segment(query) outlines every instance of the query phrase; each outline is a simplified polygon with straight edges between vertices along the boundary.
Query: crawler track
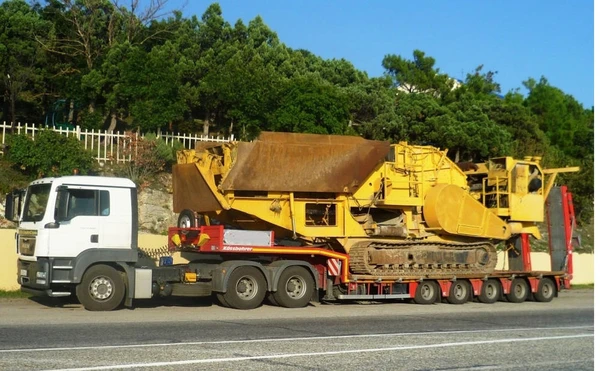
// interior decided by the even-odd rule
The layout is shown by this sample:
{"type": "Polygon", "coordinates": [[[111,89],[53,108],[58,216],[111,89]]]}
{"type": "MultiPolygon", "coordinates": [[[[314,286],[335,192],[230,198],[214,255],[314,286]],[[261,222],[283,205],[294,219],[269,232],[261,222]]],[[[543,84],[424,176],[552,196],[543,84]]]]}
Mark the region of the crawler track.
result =
{"type": "Polygon", "coordinates": [[[430,278],[446,277],[450,274],[458,275],[479,274],[489,274],[494,271],[497,261],[497,253],[492,243],[452,243],[417,241],[411,241],[395,243],[379,242],[371,242],[367,241],[357,243],[350,248],[350,270],[352,274],[380,276],[411,276],[426,275],[430,278]]]}

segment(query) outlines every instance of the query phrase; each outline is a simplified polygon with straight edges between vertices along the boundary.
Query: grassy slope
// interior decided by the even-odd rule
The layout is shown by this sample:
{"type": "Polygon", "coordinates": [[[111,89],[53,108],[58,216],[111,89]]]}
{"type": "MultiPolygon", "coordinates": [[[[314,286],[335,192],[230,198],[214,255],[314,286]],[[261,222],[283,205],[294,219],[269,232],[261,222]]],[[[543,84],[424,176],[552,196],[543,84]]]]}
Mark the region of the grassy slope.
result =
{"type": "Polygon", "coordinates": [[[19,290],[12,291],[8,291],[0,290],[0,298],[27,298],[31,296],[31,294],[26,293],[22,292],[19,290]]]}
{"type": "Polygon", "coordinates": [[[11,167],[9,163],[0,156],[0,194],[4,195],[14,189],[24,187],[29,183],[29,179],[20,172],[11,167]]]}

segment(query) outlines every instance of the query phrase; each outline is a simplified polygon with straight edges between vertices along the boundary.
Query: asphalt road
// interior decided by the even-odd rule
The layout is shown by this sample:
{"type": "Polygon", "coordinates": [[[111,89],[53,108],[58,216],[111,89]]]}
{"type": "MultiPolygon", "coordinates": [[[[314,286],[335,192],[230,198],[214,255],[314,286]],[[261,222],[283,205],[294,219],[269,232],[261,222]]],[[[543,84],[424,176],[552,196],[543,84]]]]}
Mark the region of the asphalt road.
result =
{"type": "Polygon", "coordinates": [[[593,290],[578,290],[563,293],[551,303],[528,302],[520,304],[500,302],[490,305],[471,303],[463,305],[440,304],[425,306],[407,303],[321,305],[317,304],[302,309],[288,309],[266,306],[250,311],[241,311],[223,308],[206,301],[182,300],[163,303],[141,301],[134,310],[126,309],[113,312],[87,312],[78,304],[61,305],[56,300],[0,299],[0,370],[38,370],[61,369],[94,370],[120,369],[187,370],[191,369],[214,370],[523,370],[593,370],[593,290]]]}

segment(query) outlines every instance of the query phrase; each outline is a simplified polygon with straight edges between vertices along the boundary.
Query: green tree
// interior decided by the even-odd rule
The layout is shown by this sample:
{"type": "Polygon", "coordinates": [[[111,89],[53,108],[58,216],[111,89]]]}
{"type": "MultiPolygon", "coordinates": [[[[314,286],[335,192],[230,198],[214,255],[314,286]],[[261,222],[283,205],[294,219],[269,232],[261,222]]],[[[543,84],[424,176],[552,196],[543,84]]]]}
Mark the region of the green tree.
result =
{"type": "Polygon", "coordinates": [[[484,101],[478,100],[476,96],[471,94],[466,94],[461,96],[459,100],[450,104],[446,107],[447,113],[440,117],[436,117],[431,120],[432,127],[431,136],[436,143],[440,143],[442,147],[448,148],[454,153],[455,161],[464,160],[473,160],[480,161],[491,157],[509,155],[511,147],[511,136],[507,129],[499,125],[488,117],[489,108],[484,101]]]}
{"type": "Polygon", "coordinates": [[[357,70],[350,62],[344,59],[337,60],[336,58],[332,60],[326,60],[322,62],[318,72],[323,79],[337,86],[344,87],[352,86],[358,84],[365,83],[368,79],[367,75],[365,72],[357,70]]]}
{"type": "Polygon", "coordinates": [[[27,121],[41,113],[44,93],[45,63],[45,55],[35,40],[36,35],[46,32],[49,27],[48,23],[43,21],[36,11],[23,0],[9,0],[0,4],[0,68],[2,75],[0,79],[0,86],[3,90],[4,104],[3,111],[5,120],[13,124],[21,120],[27,121]]]}
{"type": "Polygon", "coordinates": [[[413,53],[413,60],[405,59],[398,55],[386,55],[383,60],[382,65],[385,70],[385,74],[392,78],[396,87],[402,91],[410,93],[422,93],[433,94],[438,96],[443,95],[450,91],[453,85],[453,81],[445,74],[440,73],[439,69],[435,67],[435,59],[432,57],[427,57],[423,51],[415,50],[413,53]]]}
{"type": "Polygon", "coordinates": [[[231,26],[224,20],[220,6],[216,3],[210,5],[202,16],[199,26],[199,42],[201,53],[199,62],[196,66],[196,70],[195,75],[199,78],[199,83],[197,87],[198,97],[197,101],[201,103],[203,133],[206,135],[210,132],[210,123],[221,113],[222,107],[222,103],[219,96],[218,85],[224,64],[237,52],[236,48],[228,47],[228,40],[231,33],[231,26]]]}
{"type": "Polygon", "coordinates": [[[124,62],[122,73],[122,85],[118,90],[129,103],[129,111],[133,120],[133,125],[146,132],[164,128],[171,122],[182,118],[186,110],[185,102],[179,93],[178,72],[176,68],[179,54],[175,46],[168,42],[161,46],[155,46],[148,54],[141,47],[134,47],[129,54],[129,59],[124,62]]]}
{"type": "Polygon", "coordinates": [[[350,116],[347,99],[340,89],[313,76],[307,76],[291,79],[284,88],[279,107],[273,114],[270,120],[271,124],[270,130],[277,131],[312,133],[321,134],[342,134],[346,132],[350,116]]]}
{"type": "Polygon", "coordinates": [[[97,98],[101,90],[101,76],[96,70],[106,52],[114,40],[116,34],[112,29],[115,17],[115,9],[112,3],[107,0],[50,0],[48,7],[52,9],[47,12],[56,21],[48,34],[44,37],[39,37],[38,40],[48,52],[63,56],[70,64],[70,68],[75,68],[77,73],[81,76],[81,85],[80,92],[88,101],[88,112],[94,112],[97,98]]]}
{"type": "Polygon", "coordinates": [[[552,143],[568,154],[573,154],[578,145],[574,142],[576,134],[585,136],[585,133],[588,129],[588,118],[582,105],[571,96],[566,94],[559,89],[550,85],[548,81],[544,76],[537,82],[531,78],[523,83],[529,91],[529,95],[524,102],[525,106],[529,107],[534,115],[538,118],[539,127],[548,137],[552,143]]]}
{"type": "Polygon", "coordinates": [[[356,83],[342,89],[349,102],[350,118],[350,124],[356,132],[369,139],[388,140],[397,141],[401,139],[406,139],[406,130],[395,110],[395,99],[397,94],[396,89],[392,89],[392,82],[390,77],[381,77],[379,78],[374,78],[362,83],[356,83]]]}
{"type": "Polygon", "coordinates": [[[472,94],[463,94],[458,101],[445,105],[438,99],[430,95],[424,94],[418,94],[398,93],[398,115],[402,120],[407,135],[399,139],[407,138],[409,142],[419,144],[429,144],[448,149],[456,161],[463,160],[484,160],[491,156],[505,155],[509,153],[511,138],[507,130],[489,119],[486,113],[488,108],[472,94]]]}

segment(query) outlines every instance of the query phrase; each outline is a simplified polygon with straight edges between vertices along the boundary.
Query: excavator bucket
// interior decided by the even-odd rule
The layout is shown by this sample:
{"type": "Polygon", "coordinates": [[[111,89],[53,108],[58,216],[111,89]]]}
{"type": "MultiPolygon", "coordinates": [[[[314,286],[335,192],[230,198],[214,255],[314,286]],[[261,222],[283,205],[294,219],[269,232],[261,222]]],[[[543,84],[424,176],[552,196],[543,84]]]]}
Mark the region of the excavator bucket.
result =
{"type": "Polygon", "coordinates": [[[178,213],[186,209],[190,209],[199,212],[204,212],[220,210],[221,206],[219,202],[202,176],[195,163],[189,163],[187,164],[178,164],[173,167],[173,210],[178,213]]]}
{"type": "Polygon", "coordinates": [[[301,192],[319,192],[338,193],[353,192],[385,158],[390,150],[389,142],[366,140],[360,137],[329,135],[263,132],[256,141],[249,143],[238,143],[236,150],[232,151],[233,166],[220,185],[221,190],[301,192]]]}

